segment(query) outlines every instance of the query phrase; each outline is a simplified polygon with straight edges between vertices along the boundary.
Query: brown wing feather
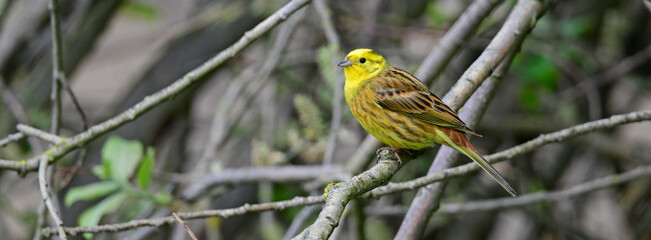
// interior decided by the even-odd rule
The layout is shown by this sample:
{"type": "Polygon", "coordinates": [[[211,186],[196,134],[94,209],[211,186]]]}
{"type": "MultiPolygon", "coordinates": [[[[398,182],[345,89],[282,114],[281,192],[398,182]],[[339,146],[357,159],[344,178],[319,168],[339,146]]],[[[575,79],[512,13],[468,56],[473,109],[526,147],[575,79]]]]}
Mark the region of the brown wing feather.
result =
{"type": "Polygon", "coordinates": [[[420,120],[428,123],[461,131],[470,134],[477,135],[458,117],[456,113],[431,92],[428,89],[422,82],[412,75],[405,71],[394,67],[390,67],[372,79],[370,83],[371,90],[375,91],[376,101],[380,106],[386,109],[408,115],[420,120]]]}

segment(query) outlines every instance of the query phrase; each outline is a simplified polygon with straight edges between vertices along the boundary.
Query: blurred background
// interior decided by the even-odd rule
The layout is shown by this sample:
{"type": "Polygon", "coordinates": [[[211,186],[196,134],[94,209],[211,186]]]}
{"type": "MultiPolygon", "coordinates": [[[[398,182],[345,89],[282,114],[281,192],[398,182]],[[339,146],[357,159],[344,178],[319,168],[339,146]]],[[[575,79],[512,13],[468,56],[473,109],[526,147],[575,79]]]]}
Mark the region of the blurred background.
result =
{"type": "MultiPolygon", "coordinates": [[[[195,85],[132,122],[88,144],[84,165],[69,179],[79,151],[69,154],[56,164],[52,183],[65,226],[112,223],[168,215],[173,211],[192,211],[236,207],[244,204],[290,199],[296,196],[318,195],[330,181],[344,180],[373,164],[374,153],[365,160],[363,169],[344,168],[367,135],[344,104],[332,164],[327,177],[318,174],[306,180],[277,182],[260,181],[205,185],[201,177],[228,169],[296,165],[321,166],[333,117],[333,98],[343,73],[334,66],[349,51],[361,47],[377,49],[392,65],[414,72],[442,36],[472,1],[441,0],[435,1],[338,0],[326,2],[342,46],[330,46],[313,5],[304,8],[195,85]],[[120,185],[119,174],[128,180],[120,185]]],[[[651,13],[641,0],[557,1],[541,19],[526,40],[476,129],[483,137],[471,139],[482,153],[493,153],[524,142],[542,134],[618,114],[651,108],[651,13]]],[[[228,46],[287,2],[278,0],[220,1],[196,0],[60,0],[65,72],[92,126],[119,113],[176,80],[228,46]]],[[[422,239],[651,239],[651,179],[645,178],[565,200],[503,210],[457,214],[433,214],[422,239]]],[[[565,189],[577,184],[651,163],[651,123],[625,125],[544,146],[534,152],[494,165],[521,194],[565,189]]],[[[50,124],[51,40],[47,3],[40,0],[0,0],[0,75],[26,111],[23,119],[6,104],[0,106],[0,137],[16,132],[15,125],[26,120],[29,125],[47,130],[50,124]]],[[[315,220],[320,206],[235,216],[227,219],[212,218],[187,221],[200,239],[282,239],[294,222],[300,231],[315,220]]],[[[334,239],[392,239],[416,191],[410,191],[374,199],[352,201],[334,239]]],[[[35,172],[22,177],[11,171],[0,171],[0,232],[3,239],[30,239],[37,227],[37,211],[41,200],[35,172]]],[[[494,10],[436,79],[424,79],[438,96],[444,95],[495,35],[516,1],[505,1],[494,10]]],[[[504,191],[485,174],[478,173],[449,181],[442,202],[446,203],[505,197],[504,191]]],[[[174,224],[161,227],[137,228],[126,232],[85,235],[97,239],[185,239],[185,229],[174,224]]],[[[433,149],[405,165],[391,181],[405,181],[425,175],[437,150],[433,149]]],[[[82,122],[69,97],[64,97],[62,136],[71,136],[83,130],[82,122]]],[[[1,159],[25,159],[41,152],[24,140],[0,148],[1,159]]]]}

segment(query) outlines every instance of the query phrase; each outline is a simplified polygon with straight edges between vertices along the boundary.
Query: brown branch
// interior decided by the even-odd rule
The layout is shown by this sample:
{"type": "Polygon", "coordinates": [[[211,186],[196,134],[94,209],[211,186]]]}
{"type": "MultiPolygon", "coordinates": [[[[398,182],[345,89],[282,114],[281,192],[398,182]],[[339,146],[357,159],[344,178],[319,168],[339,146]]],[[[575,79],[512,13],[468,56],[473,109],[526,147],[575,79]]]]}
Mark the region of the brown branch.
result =
{"type": "Polygon", "coordinates": [[[196,236],[194,234],[188,224],[183,221],[174,211],[172,214],[172,215],[185,229],[190,236],[193,240],[197,240],[196,236]]]}
{"type": "MultiPolygon", "coordinates": [[[[55,145],[46,152],[49,158],[48,161],[52,163],[71,151],[84,146],[90,141],[116,128],[134,120],[141,115],[160,104],[178,94],[222,64],[235,56],[254,41],[274,27],[287,19],[290,15],[310,2],[310,0],[292,0],[287,4],[248,32],[234,44],[222,51],[218,54],[173,83],[165,88],[151,95],[146,97],[140,102],[116,116],[101,123],[91,127],[87,130],[72,137],[60,144],[55,145]]],[[[17,171],[23,173],[38,169],[39,156],[31,159],[23,161],[14,161],[0,160],[0,168],[17,171]]]]}

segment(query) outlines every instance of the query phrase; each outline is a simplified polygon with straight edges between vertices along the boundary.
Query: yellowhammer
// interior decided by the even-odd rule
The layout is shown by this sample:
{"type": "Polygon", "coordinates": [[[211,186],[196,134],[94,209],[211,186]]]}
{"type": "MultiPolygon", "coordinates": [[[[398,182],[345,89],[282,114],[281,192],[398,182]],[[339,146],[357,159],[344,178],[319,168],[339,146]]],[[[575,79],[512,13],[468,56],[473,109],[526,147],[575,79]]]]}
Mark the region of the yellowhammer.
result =
{"type": "Polygon", "coordinates": [[[357,49],[350,52],[337,66],[343,67],[346,79],[345,86],[345,97],[354,116],[366,130],[382,142],[390,146],[394,153],[400,149],[409,150],[420,150],[433,146],[437,143],[446,145],[466,155],[472,159],[514,197],[516,192],[491,165],[482,157],[468,139],[468,134],[477,135],[458,117],[456,113],[431,92],[422,82],[412,75],[405,71],[389,65],[381,55],[370,49],[357,49]]]}

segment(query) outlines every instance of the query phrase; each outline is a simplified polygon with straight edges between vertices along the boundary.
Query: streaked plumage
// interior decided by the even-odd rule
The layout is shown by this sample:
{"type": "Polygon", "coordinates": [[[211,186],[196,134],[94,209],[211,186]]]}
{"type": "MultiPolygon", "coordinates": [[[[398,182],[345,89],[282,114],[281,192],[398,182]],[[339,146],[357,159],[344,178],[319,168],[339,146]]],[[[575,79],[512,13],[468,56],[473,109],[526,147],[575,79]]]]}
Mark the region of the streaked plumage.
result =
{"type": "Polygon", "coordinates": [[[371,49],[358,49],[350,52],[339,65],[343,67],[346,76],[345,91],[345,97],[353,114],[365,129],[383,143],[395,148],[409,150],[419,150],[433,146],[438,143],[446,145],[468,156],[488,173],[506,190],[515,197],[515,192],[503,178],[477,151],[468,139],[468,134],[477,135],[460,120],[456,113],[445,104],[436,96],[417,78],[405,71],[389,65],[383,57],[371,49]]]}

